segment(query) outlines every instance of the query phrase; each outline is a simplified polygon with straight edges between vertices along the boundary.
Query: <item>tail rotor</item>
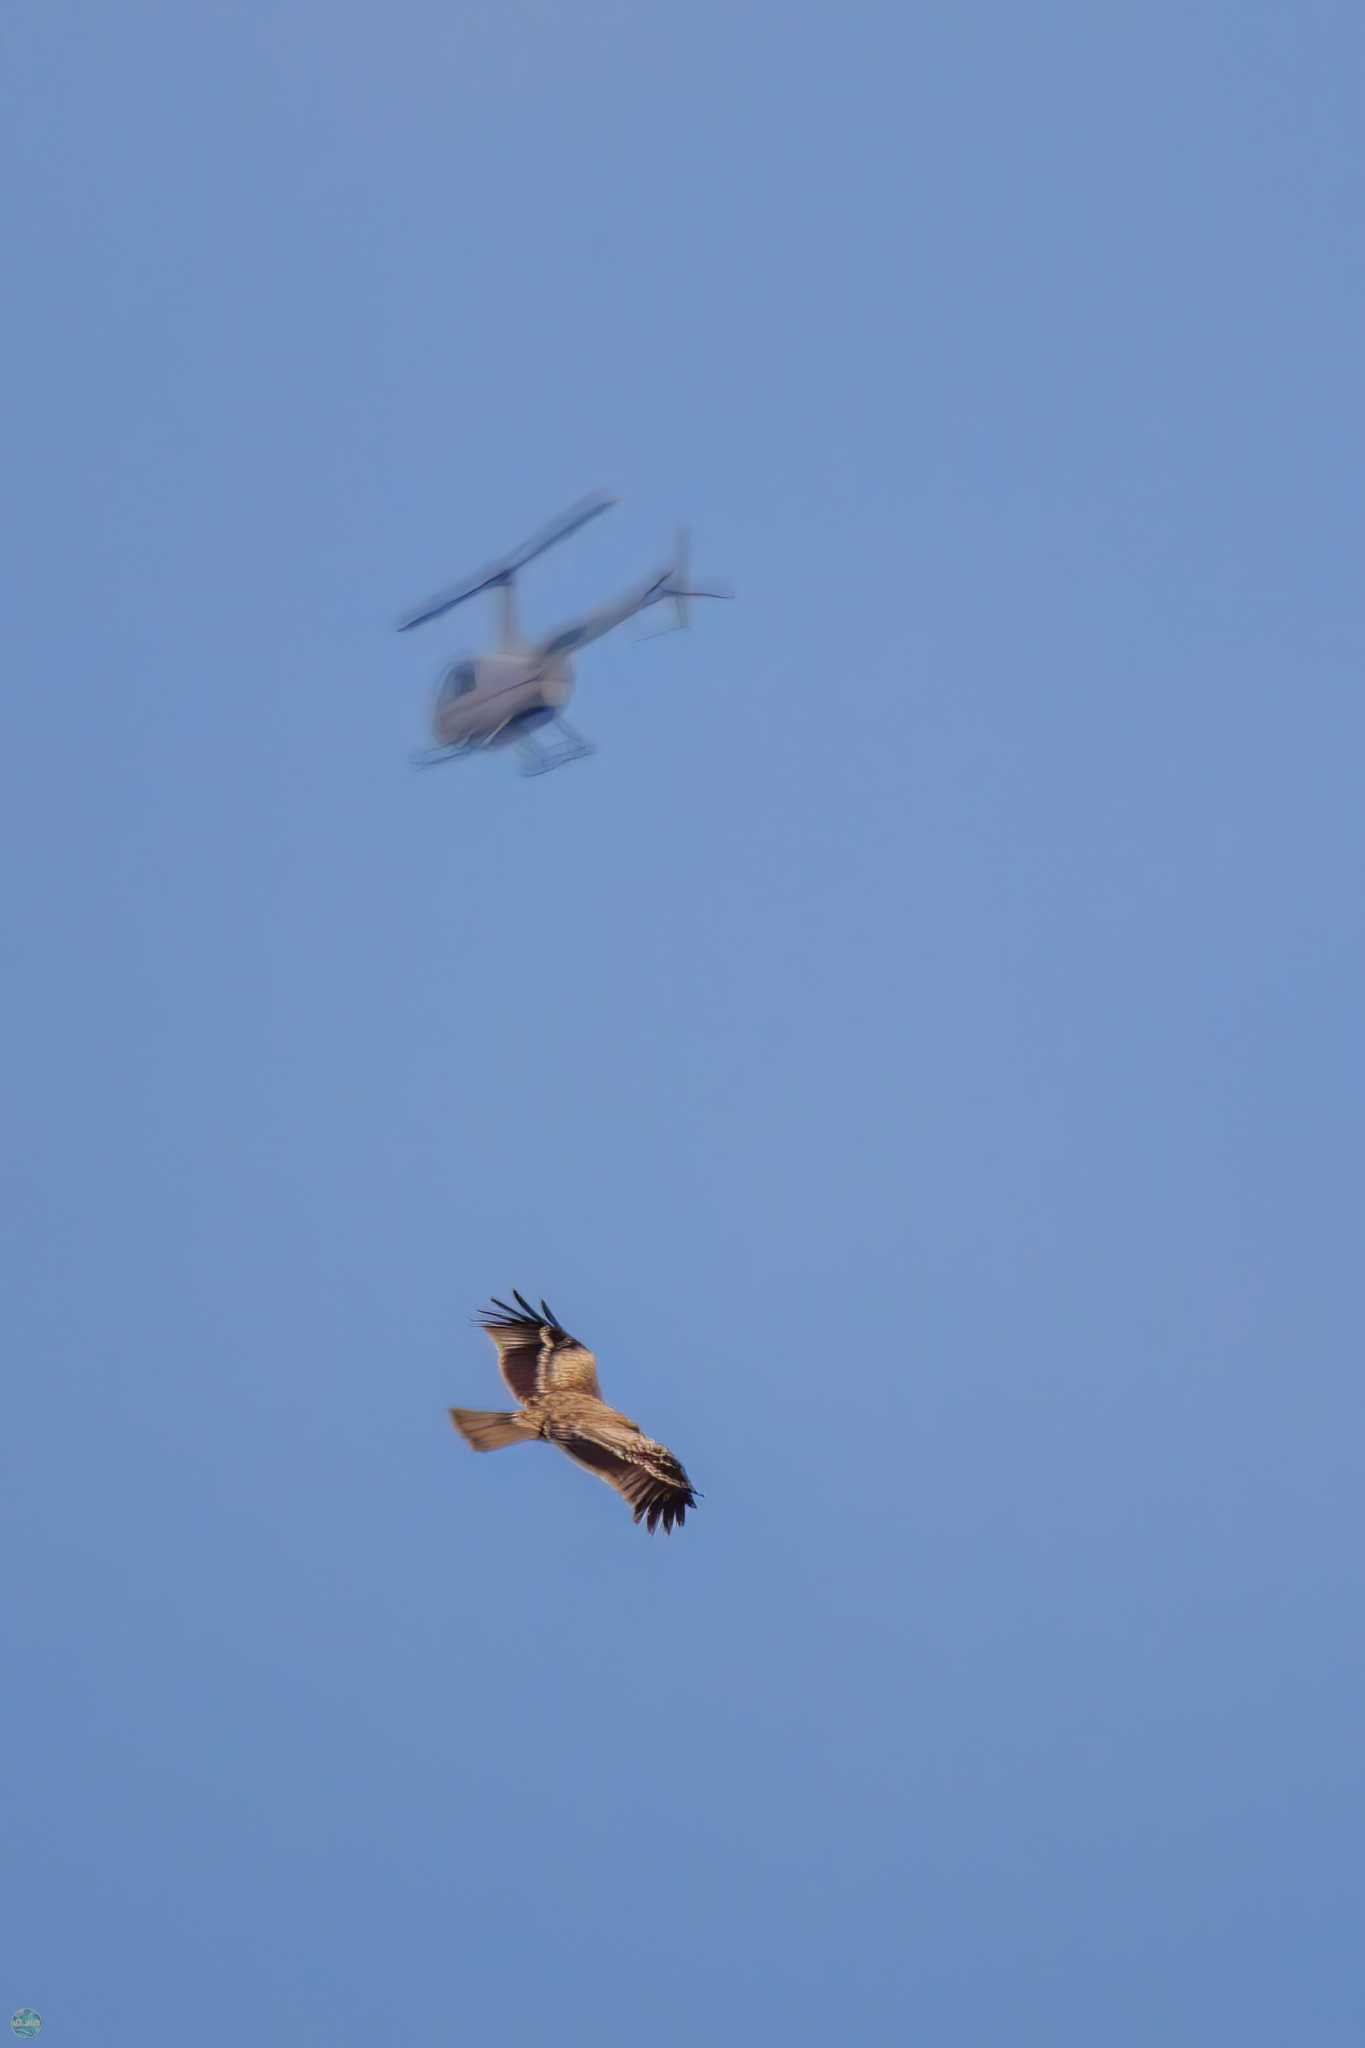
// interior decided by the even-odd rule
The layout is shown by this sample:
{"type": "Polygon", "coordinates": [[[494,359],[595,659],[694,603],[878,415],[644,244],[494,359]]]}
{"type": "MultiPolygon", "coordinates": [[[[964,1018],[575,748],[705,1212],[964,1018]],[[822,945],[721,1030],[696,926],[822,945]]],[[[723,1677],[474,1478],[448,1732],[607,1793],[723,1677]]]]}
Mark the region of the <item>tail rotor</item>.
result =
{"type": "Polygon", "coordinates": [[[667,574],[646,602],[651,604],[671,598],[674,608],[674,625],[641,635],[645,639],[651,639],[670,632],[684,630],[689,626],[691,617],[691,601],[698,598],[730,599],[734,596],[733,590],[726,586],[698,588],[691,581],[690,558],[690,529],[681,528],[676,531],[674,557],[667,574]]]}
{"type": "Polygon", "coordinates": [[[675,622],[678,630],[685,630],[690,622],[690,529],[680,528],[676,532],[674,565],[672,588],[675,606],[675,622]]]}
{"type": "Polygon", "coordinates": [[[700,588],[692,584],[690,565],[690,529],[680,528],[676,532],[674,560],[665,593],[673,599],[675,610],[675,630],[685,630],[690,623],[692,600],[699,598],[727,600],[733,598],[734,591],[724,584],[700,588]]]}

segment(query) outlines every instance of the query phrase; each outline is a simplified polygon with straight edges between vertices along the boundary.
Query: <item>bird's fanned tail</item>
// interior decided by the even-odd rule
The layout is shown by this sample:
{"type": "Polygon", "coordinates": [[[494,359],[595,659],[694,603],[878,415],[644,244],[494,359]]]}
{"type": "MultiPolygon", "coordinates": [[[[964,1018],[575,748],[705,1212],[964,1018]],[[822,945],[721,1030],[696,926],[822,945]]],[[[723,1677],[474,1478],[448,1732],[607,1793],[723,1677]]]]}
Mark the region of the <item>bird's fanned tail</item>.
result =
{"type": "Polygon", "coordinates": [[[535,1433],[516,1412],[479,1411],[452,1407],[449,1412],[454,1425],[474,1450],[484,1452],[534,1440],[535,1433]]]}

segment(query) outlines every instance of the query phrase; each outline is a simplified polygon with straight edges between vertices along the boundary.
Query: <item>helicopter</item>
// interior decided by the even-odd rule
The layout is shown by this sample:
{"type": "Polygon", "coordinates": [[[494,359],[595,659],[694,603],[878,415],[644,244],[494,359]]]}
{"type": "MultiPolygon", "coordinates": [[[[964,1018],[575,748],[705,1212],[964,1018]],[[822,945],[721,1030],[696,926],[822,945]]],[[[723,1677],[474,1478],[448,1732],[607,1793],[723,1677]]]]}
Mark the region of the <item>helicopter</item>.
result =
{"type": "Polygon", "coordinates": [[[413,755],[415,766],[431,766],[493,749],[515,746],[523,774],[539,774],[589,755],[594,749],[566,723],[562,713],[575,687],[571,655],[657,603],[673,601],[677,630],[687,626],[691,598],[731,598],[730,589],[697,589],[690,586],[688,537],[679,532],[672,561],[628,590],[542,638],[528,639],[520,631],[515,578],[531,561],[620,502],[601,491],[584,499],[517,548],[454,588],[426,602],[401,620],[398,631],[409,632],[484,592],[497,593],[499,638],[495,650],[459,659],[444,671],[437,685],[430,721],[434,744],[413,755]]]}

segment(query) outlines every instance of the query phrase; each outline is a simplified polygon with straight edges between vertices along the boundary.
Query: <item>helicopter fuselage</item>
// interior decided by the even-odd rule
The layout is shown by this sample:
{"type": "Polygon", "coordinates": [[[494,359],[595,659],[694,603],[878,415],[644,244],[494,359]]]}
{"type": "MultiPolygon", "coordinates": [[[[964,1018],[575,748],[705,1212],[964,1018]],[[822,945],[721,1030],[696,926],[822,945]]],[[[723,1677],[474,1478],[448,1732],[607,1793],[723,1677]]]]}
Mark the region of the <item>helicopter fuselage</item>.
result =
{"type": "Polygon", "coordinates": [[[573,693],[573,666],[564,658],[549,660],[534,650],[501,651],[462,659],[444,674],[438,687],[432,715],[433,738],[439,747],[506,746],[558,715],[573,693]]]}

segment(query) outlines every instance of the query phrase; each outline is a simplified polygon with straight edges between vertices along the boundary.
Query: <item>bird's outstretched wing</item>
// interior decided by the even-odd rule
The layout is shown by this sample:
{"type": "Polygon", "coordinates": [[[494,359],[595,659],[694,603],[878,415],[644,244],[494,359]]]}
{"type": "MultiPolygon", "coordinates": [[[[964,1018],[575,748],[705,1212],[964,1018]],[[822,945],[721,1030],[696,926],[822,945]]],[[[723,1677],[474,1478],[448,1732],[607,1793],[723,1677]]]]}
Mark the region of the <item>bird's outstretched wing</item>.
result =
{"type": "Polygon", "coordinates": [[[666,1448],[630,1430],[629,1426],[604,1416],[601,1429],[586,1423],[562,1434],[556,1431],[552,1439],[575,1461],[616,1489],[631,1507],[635,1523],[645,1520],[651,1534],[661,1520],[666,1534],[683,1525],[687,1509],[696,1507],[696,1494],[681,1463],[666,1448]]]}
{"type": "Polygon", "coordinates": [[[518,1401],[553,1392],[572,1391],[600,1398],[594,1354],[565,1331],[543,1300],[538,1312],[514,1289],[515,1308],[494,1298],[493,1306],[479,1318],[498,1351],[501,1376],[518,1401]]]}

